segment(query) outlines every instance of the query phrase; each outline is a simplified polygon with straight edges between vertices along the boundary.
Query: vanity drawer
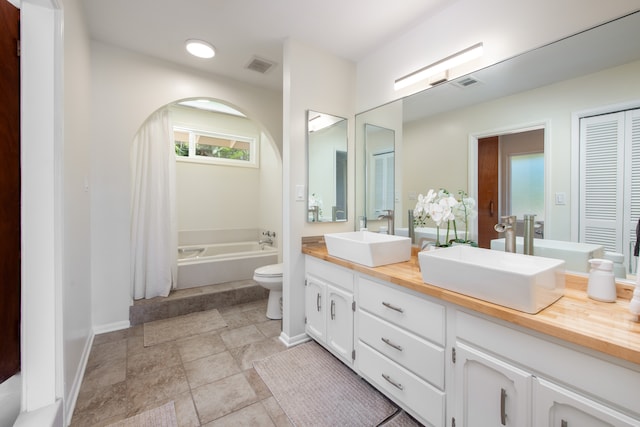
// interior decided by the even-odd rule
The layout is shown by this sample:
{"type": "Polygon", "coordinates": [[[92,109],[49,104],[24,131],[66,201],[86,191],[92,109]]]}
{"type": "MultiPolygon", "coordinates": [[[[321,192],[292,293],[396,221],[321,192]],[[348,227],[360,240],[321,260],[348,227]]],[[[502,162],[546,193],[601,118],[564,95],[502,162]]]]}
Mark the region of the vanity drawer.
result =
{"type": "Polygon", "coordinates": [[[431,425],[438,426],[445,426],[445,393],[433,387],[410,372],[359,340],[357,355],[358,364],[361,375],[368,379],[373,385],[406,409],[411,413],[431,425]]]}
{"type": "Polygon", "coordinates": [[[362,276],[358,279],[359,301],[359,307],[381,318],[442,346],[445,344],[445,306],[431,302],[421,296],[398,287],[387,286],[362,276]]]}
{"type": "Polygon", "coordinates": [[[362,341],[423,379],[442,390],[444,386],[444,349],[433,344],[396,326],[378,318],[364,311],[358,310],[358,338],[362,341]]]}
{"type": "Polygon", "coordinates": [[[316,258],[310,256],[306,256],[305,263],[305,268],[306,272],[340,287],[352,293],[354,290],[354,275],[353,271],[316,258]]]}

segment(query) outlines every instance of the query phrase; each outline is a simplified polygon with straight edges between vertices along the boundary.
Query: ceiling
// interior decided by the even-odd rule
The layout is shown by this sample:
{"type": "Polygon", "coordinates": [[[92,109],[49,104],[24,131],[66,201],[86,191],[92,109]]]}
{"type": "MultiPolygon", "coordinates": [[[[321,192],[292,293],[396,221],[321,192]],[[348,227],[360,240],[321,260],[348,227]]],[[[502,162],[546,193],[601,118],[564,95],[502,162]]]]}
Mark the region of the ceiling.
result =
{"type": "Polygon", "coordinates": [[[457,0],[402,0],[402,8],[397,3],[385,0],[181,0],[83,0],[90,38],[205,72],[228,77],[251,84],[281,91],[282,82],[283,41],[292,38],[356,63],[382,43],[397,36],[457,0]],[[215,58],[207,60],[192,57],[184,50],[184,42],[191,38],[203,39],[214,45],[217,52],[215,58]],[[254,57],[277,63],[265,75],[245,68],[254,57]]]}

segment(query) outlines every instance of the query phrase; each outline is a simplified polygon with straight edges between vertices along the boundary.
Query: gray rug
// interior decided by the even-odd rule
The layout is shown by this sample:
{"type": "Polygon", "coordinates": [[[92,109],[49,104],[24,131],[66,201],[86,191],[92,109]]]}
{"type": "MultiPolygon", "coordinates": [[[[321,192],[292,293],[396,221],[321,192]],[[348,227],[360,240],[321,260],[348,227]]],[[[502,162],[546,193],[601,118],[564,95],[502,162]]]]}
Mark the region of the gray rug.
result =
{"type": "Polygon", "coordinates": [[[172,401],[164,405],[141,413],[134,416],[107,426],[108,427],[178,427],[177,419],[176,415],[174,402],[172,401]]]}
{"type": "Polygon", "coordinates": [[[318,344],[311,341],[253,363],[254,367],[293,424],[300,427],[315,426],[376,426],[400,410],[396,406],[318,344]]]}

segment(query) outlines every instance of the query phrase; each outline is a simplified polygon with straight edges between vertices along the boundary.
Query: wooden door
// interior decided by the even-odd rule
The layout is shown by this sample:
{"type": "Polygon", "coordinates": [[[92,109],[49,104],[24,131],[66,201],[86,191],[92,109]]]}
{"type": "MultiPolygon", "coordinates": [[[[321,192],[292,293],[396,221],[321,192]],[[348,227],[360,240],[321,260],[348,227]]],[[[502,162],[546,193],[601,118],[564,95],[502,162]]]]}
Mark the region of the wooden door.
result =
{"type": "Polygon", "coordinates": [[[0,0],[0,91],[2,98],[0,105],[0,144],[2,144],[2,154],[0,158],[0,370],[0,383],[20,371],[20,296],[21,290],[20,235],[20,122],[19,59],[17,50],[19,35],[19,10],[5,0],[0,0]]]}
{"type": "Polygon", "coordinates": [[[484,248],[490,248],[490,241],[499,237],[493,226],[499,222],[498,204],[499,186],[498,175],[499,153],[499,140],[498,136],[483,138],[478,140],[478,246],[484,248]]]}

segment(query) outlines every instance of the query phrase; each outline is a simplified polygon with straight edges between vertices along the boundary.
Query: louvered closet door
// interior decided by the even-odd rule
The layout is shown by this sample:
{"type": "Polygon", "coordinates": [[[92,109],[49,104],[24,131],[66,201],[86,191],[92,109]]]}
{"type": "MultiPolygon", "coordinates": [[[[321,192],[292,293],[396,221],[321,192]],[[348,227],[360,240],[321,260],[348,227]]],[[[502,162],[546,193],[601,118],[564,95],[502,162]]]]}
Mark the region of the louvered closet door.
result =
{"type": "Polygon", "coordinates": [[[602,244],[607,251],[623,252],[623,228],[624,206],[623,202],[624,176],[624,112],[584,118],[580,122],[580,188],[580,241],[588,243],[602,244]]]}
{"type": "Polygon", "coordinates": [[[625,112],[625,152],[630,154],[625,156],[625,174],[624,211],[625,215],[624,224],[624,236],[623,247],[625,251],[625,260],[628,261],[633,254],[632,252],[633,246],[636,240],[636,228],[640,214],[640,109],[636,109],[625,112]]]}

